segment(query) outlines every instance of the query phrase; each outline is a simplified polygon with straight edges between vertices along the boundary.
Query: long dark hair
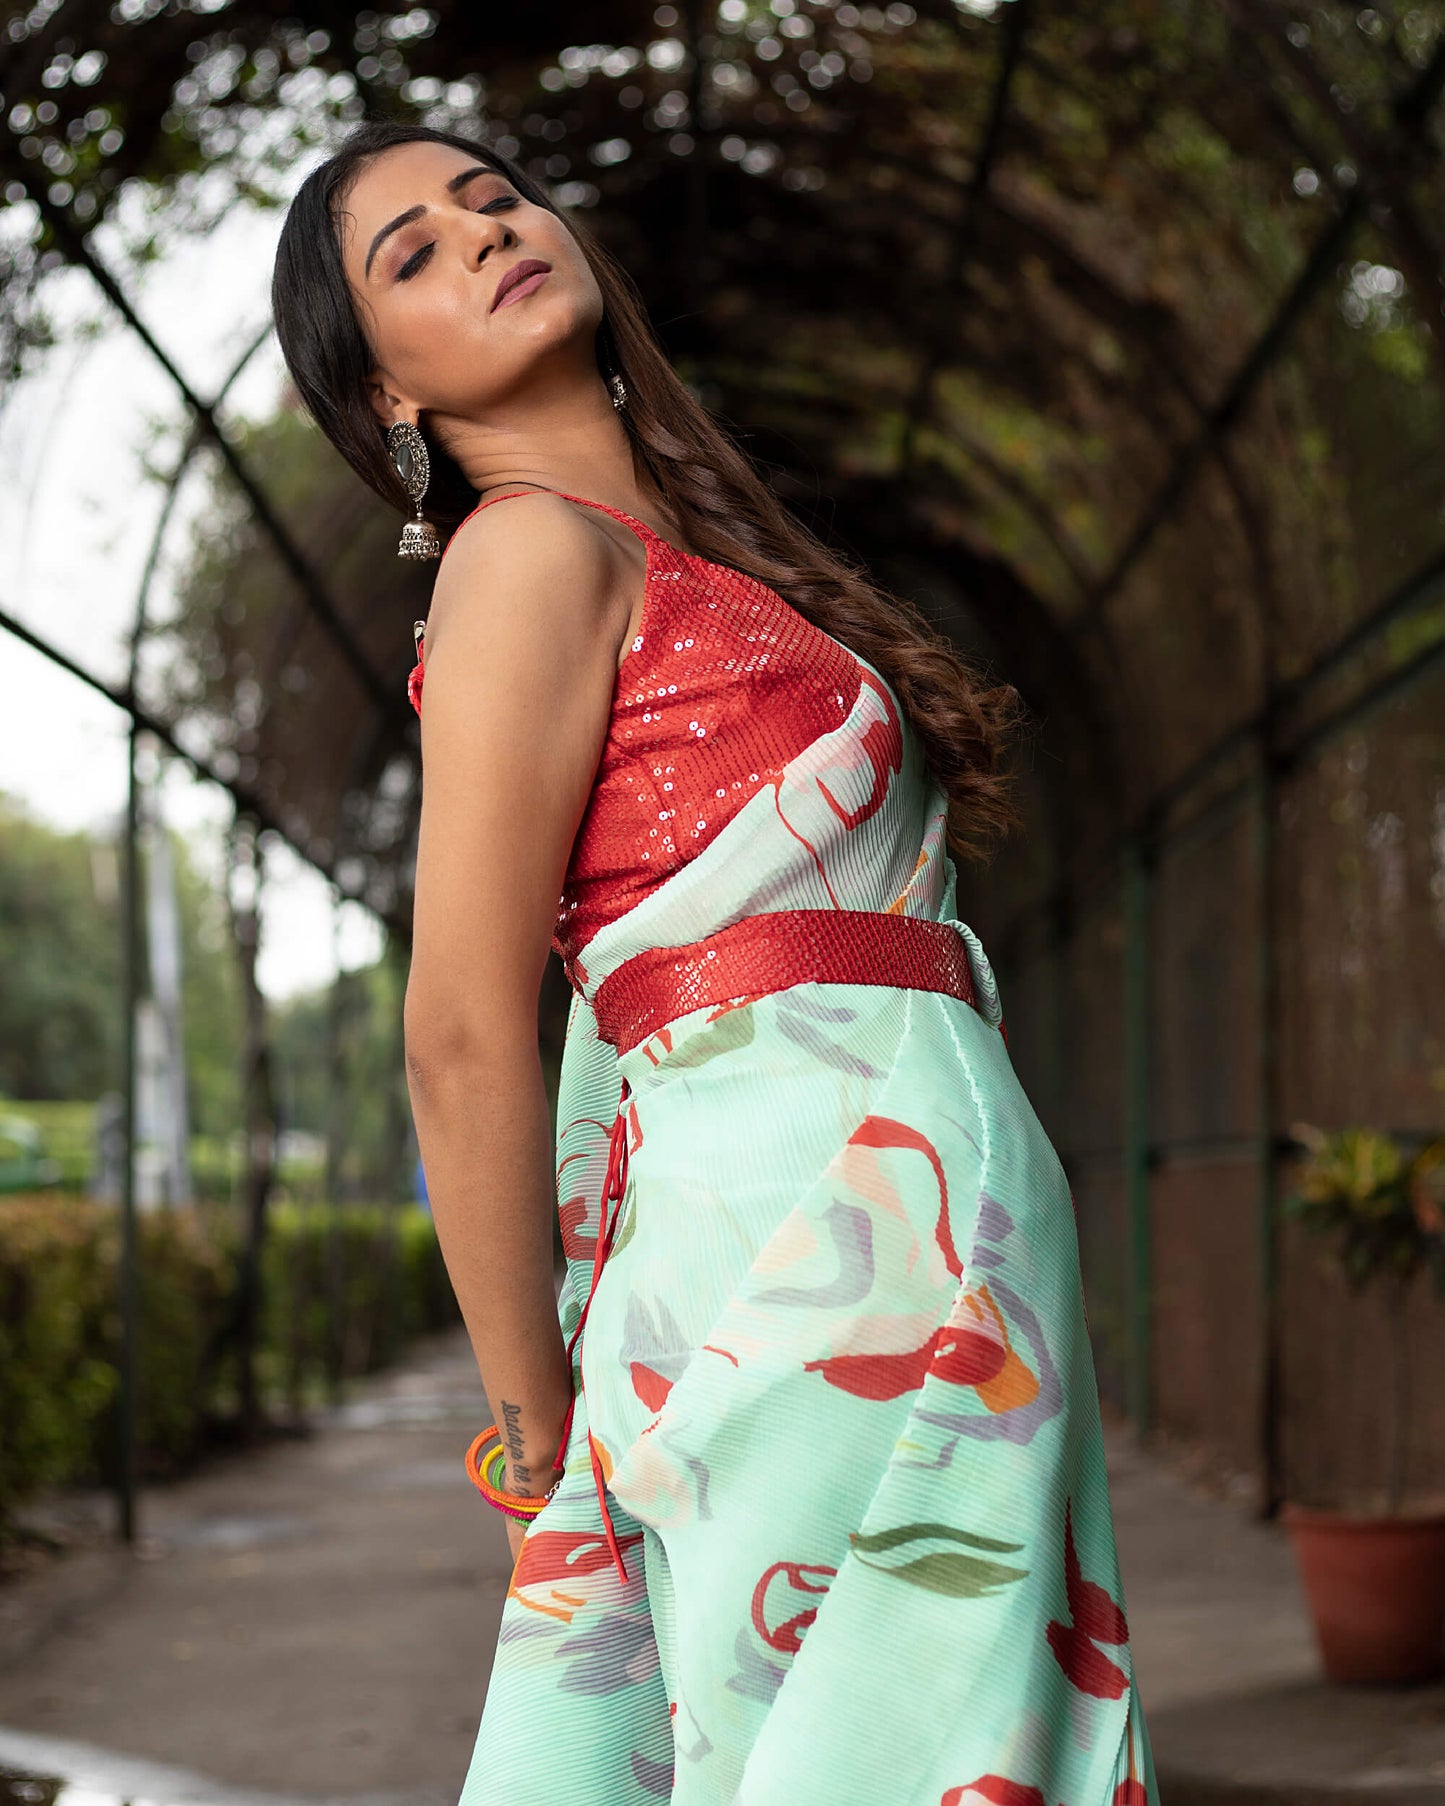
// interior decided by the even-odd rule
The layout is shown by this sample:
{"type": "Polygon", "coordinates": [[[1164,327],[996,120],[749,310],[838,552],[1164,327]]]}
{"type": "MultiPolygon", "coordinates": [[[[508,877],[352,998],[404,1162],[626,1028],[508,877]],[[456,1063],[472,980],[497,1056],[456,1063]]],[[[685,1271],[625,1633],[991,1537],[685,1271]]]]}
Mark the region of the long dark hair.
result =
{"type": "MultiPolygon", "coordinates": [[[[605,300],[595,348],[601,375],[622,374],[628,395],[624,410],[638,480],[656,493],[694,551],[752,575],[773,588],[804,616],[872,664],[889,683],[918,737],[927,763],[948,792],[948,846],[960,856],[977,856],[1016,820],[1000,765],[1003,749],[1021,711],[1013,688],[987,685],[911,602],[888,593],[817,538],[781,504],[739,448],[676,373],[659,344],[634,281],[578,219],[559,214],[583,250],[605,300]]],[[[558,214],[552,199],[525,171],[492,148],[459,135],[396,121],[363,122],[300,186],[283,225],[274,266],[272,300],[278,339],[295,387],[324,434],[369,487],[391,505],[411,514],[413,507],[387,452],[384,429],[367,398],[365,379],[376,362],[344,276],[339,214],[366,161],[395,145],[425,140],[450,146],[498,171],[527,200],[558,214]]],[[[423,511],[445,534],[474,509],[478,495],[449,454],[425,432],[432,468],[423,511]]]]}

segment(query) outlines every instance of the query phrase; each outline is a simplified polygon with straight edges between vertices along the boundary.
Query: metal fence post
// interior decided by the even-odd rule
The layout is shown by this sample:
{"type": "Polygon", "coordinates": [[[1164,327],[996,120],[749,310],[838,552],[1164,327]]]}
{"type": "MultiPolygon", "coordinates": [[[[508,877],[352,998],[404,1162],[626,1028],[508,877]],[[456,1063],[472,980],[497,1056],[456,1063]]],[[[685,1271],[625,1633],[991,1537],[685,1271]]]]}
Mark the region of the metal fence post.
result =
{"type": "Polygon", "coordinates": [[[140,729],[132,716],[127,737],[128,782],[124,832],[121,909],[122,957],[122,1052],[123,1158],[121,1180],[121,1228],[117,1277],[120,1326],[118,1365],[116,1480],[119,1536],[133,1546],[137,1536],[138,1308],[138,1261],[135,1176],[136,1138],[136,1013],[139,990],[139,893],[137,741],[140,729]]]}
{"type": "Polygon", "coordinates": [[[1139,1437],[1147,1438],[1152,1422],[1150,1375],[1151,1351],[1150,1222],[1150,1070],[1151,1056],[1149,971],[1153,873],[1152,849],[1138,831],[1126,841],[1123,860],[1124,989],[1124,1163],[1129,1242],[1129,1407],[1139,1437]]]}

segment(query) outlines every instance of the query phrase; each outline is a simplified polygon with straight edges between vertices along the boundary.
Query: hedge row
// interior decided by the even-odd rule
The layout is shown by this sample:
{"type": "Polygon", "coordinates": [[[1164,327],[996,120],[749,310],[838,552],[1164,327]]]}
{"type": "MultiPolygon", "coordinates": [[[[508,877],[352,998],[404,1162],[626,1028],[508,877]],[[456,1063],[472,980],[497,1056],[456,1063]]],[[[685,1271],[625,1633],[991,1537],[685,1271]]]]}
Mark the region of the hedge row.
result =
{"type": "MultiPolygon", "coordinates": [[[[117,1366],[120,1337],[118,1290],[119,1213],[113,1208],[52,1194],[0,1200],[0,1537],[23,1501],[48,1484],[109,1482],[115,1472],[117,1366]]],[[[386,1365],[417,1335],[461,1320],[428,1213],[419,1207],[287,1205],[273,1206],[263,1264],[263,1305],[257,1369],[265,1397],[296,1411],[337,1390],[345,1378],[386,1365]]],[[[195,1459],[218,1423],[235,1413],[235,1354],[224,1333],[234,1307],[237,1235],[231,1212],[143,1211],[138,1218],[140,1366],[137,1407],[138,1466],[151,1479],[179,1471],[195,1459]]]]}

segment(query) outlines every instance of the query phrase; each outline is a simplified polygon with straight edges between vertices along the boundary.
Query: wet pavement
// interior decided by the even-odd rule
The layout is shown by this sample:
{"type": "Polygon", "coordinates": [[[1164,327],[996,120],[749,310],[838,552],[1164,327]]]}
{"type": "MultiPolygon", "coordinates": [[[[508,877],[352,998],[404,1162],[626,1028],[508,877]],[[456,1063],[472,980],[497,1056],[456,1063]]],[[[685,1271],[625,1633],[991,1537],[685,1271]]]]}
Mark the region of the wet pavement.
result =
{"type": "Polygon", "coordinates": [[[0,1806],[316,1806],[315,1801],[224,1787],[177,1767],[125,1757],[80,1743],[0,1731],[0,1806]]]}
{"type": "MultiPolygon", "coordinates": [[[[402,1366],[363,1382],[351,1403],[319,1418],[315,1435],[216,1458],[201,1475],[143,1494],[137,1551],[105,1546],[111,1502],[88,1494],[47,1501],[50,1523],[75,1540],[74,1552],[0,1589],[0,1770],[0,1806],[341,1806],[455,1806],[471,1751],[510,1568],[505,1529],[468,1483],[461,1461],[485,1407],[464,1331],[421,1343],[402,1366]]],[[[1141,1450],[1126,1425],[1109,1424],[1106,1443],[1137,1682],[1153,1740],[1162,1806],[1445,1806],[1445,1682],[1407,1689],[1342,1688],[1323,1681],[1284,1529],[1253,1517],[1248,1497],[1192,1475],[1183,1459],[1141,1450]]]]}
{"type": "Polygon", "coordinates": [[[218,1457],[192,1479],[142,1493],[137,1551],[88,1547],[78,1523],[88,1513],[110,1523],[110,1501],[80,1495],[52,1507],[83,1545],[49,1569],[0,1588],[0,1764],[62,1779],[87,1793],[178,1806],[193,1800],[347,1799],[396,1806],[454,1806],[472,1747],[511,1563],[502,1520],[481,1502],[462,1469],[465,1449],[484,1421],[485,1400],[462,1330],[419,1344],[404,1365],[363,1382],[353,1403],[319,1417],[317,1434],[218,1457]]]}

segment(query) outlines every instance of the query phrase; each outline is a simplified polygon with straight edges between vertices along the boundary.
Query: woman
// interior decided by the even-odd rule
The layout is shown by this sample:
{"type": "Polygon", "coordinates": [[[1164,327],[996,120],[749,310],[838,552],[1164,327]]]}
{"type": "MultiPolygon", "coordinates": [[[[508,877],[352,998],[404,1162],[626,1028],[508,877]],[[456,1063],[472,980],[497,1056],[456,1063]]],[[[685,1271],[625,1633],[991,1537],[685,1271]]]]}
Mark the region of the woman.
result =
{"type": "Polygon", "coordinates": [[[444,133],[373,123],[306,180],[285,221],[273,284],[278,335],[299,392],[334,445],[379,494],[413,512],[401,549],[427,557],[450,531],[412,677],[425,772],[406,1024],[408,1082],[439,1235],[501,1446],[473,1477],[509,1515],[515,1560],[464,1806],[965,1806],[1157,1806],[1150,1748],[1132,1671],[1069,1189],[1011,1069],[989,964],[955,910],[954,859],[1008,819],[996,763],[1013,693],[984,689],[920,616],[828,551],[791,518],[666,363],[629,280],[524,172],[490,149],[444,133]],[[550,945],[573,983],[554,1146],[536,1043],[537,990],[550,945]],[[568,1262],[559,1306],[550,1256],[556,1210],[568,1262]]]}

